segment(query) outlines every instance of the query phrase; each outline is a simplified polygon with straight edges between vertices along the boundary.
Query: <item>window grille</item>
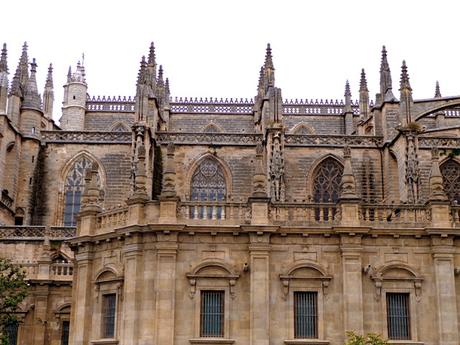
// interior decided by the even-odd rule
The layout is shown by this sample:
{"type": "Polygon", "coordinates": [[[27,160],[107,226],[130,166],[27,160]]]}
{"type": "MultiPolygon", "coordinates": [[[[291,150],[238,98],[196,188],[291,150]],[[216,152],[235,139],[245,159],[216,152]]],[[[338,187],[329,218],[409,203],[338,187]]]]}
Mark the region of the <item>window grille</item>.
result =
{"type": "Polygon", "coordinates": [[[392,340],[407,340],[411,338],[410,327],[409,297],[409,293],[386,293],[387,305],[387,316],[388,334],[388,338],[392,340]]]}
{"type": "Polygon", "coordinates": [[[318,319],[317,296],[317,292],[294,292],[294,338],[318,338],[318,319]]]}
{"type": "Polygon", "coordinates": [[[64,212],[63,216],[64,220],[64,226],[76,226],[76,221],[75,217],[80,210],[81,201],[81,197],[84,187],[85,179],[84,181],[86,170],[91,168],[92,162],[87,157],[83,157],[76,161],[68,173],[66,177],[64,191],[65,191],[64,202],[64,212]]]}
{"type": "Polygon", "coordinates": [[[103,295],[102,316],[103,321],[102,330],[102,338],[114,338],[115,334],[115,327],[116,305],[116,294],[107,294],[103,295]]]}
{"type": "Polygon", "coordinates": [[[200,323],[200,337],[224,337],[224,291],[201,291],[201,300],[200,323]]]}
{"type": "Polygon", "coordinates": [[[69,326],[70,322],[68,321],[63,321],[61,325],[61,345],[68,345],[69,341],[69,326]]]}
{"type": "Polygon", "coordinates": [[[5,329],[5,331],[8,341],[8,345],[15,345],[17,344],[18,332],[19,323],[17,321],[7,322],[5,329]]]}
{"type": "Polygon", "coordinates": [[[460,203],[460,164],[451,159],[446,162],[440,167],[441,173],[443,177],[443,186],[444,190],[448,197],[452,202],[460,203]]]}
{"type": "MultiPolygon", "coordinates": [[[[194,173],[191,182],[191,201],[224,201],[226,197],[226,184],[224,174],[222,168],[218,162],[211,158],[205,158],[200,164],[194,173]]],[[[224,214],[222,206],[209,205],[206,207],[202,206],[192,207],[190,209],[190,215],[192,219],[220,219],[224,218],[224,214]]]]}

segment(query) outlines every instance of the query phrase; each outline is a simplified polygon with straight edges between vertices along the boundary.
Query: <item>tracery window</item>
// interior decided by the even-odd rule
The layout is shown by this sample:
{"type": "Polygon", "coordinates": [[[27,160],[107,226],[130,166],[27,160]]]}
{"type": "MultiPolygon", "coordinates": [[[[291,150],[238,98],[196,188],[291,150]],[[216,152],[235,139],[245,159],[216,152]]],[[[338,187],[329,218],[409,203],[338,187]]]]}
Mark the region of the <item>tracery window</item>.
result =
{"type": "Polygon", "coordinates": [[[64,190],[64,207],[63,220],[64,226],[76,226],[76,221],[75,216],[80,211],[81,199],[85,181],[84,181],[86,170],[91,168],[92,162],[89,158],[84,156],[76,161],[66,176],[64,190]]]}
{"type": "Polygon", "coordinates": [[[452,201],[460,204],[460,164],[451,159],[441,165],[440,169],[443,177],[443,187],[445,192],[448,196],[448,198],[452,201]]]}
{"type": "MultiPolygon", "coordinates": [[[[223,170],[220,164],[215,159],[209,158],[205,158],[199,165],[193,174],[191,181],[191,201],[224,201],[226,197],[226,184],[223,170]]],[[[208,219],[220,219],[224,218],[224,211],[221,206],[217,206],[209,205],[210,206],[196,207],[191,208],[191,218],[208,219]]]]}
{"type": "Polygon", "coordinates": [[[335,203],[338,201],[340,193],[340,185],[343,172],[343,166],[333,158],[327,158],[317,167],[314,175],[313,184],[314,188],[313,193],[313,201],[319,203],[335,203]]]}

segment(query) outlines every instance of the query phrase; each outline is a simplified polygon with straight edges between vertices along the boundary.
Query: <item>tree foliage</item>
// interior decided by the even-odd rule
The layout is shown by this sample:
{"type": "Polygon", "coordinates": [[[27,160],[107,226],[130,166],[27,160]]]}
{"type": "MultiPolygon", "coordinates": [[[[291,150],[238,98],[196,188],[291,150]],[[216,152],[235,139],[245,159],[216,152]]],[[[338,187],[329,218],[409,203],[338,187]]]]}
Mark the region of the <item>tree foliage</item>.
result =
{"type": "Polygon", "coordinates": [[[9,259],[0,258],[0,344],[4,345],[8,344],[7,335],[5,331],[7,326],[17,322],[15,314],[17,311],[19,303],[21,303],[27,295],[28,285],[26,281],[26,274],[20,266],[13,264],[9,259]]]}
{"type": "Polygon", "coordinates": [[[345,345],[388,345],[389,343],[381,336],[377,334],[371,333],[370,333],[365,336],[359,335],[354,332],[350,331],[347,334],[348,339],[345,345]]]}

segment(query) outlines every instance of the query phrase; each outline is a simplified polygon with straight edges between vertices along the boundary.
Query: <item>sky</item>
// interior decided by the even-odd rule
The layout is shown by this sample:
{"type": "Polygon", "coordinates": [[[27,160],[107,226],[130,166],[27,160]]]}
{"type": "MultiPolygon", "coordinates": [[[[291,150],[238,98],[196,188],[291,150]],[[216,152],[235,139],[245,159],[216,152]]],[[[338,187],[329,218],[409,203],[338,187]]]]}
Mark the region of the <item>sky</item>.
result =
{"type": "Polygon", "coordinates": [[[393,92],[398,96],[401,60],[406,60],[415,99],[433,97],[437,79],[443,96],[460,95],[460,46],[457,42],[459,29],[458,16],[460,4],[457,0],[418,1],[400,0],[231,0],[132,0],[128,1],[82,0],[73,2],[54,0],[8,0],[2,7],[0,42],[6,42],[8,47],[8,62],[11,81],[18,62],[23,42],[28,41],[30,59],[36,57],[38,65],[37,77],[39,90],[43,89],[49,63],[53,63],[55,92],[54,119],[60,119],[63,90],[69,64],[74,67],[84,52],[89,95],[134,96],[137,73],[142,55],[147,55],[151,40],[155,42],[157,63],[164,66],[165,76],[170,79],[171,97],[238,97],[249,98],[255,96],[260,67],[263,63],[266,44],[271,43],[275,68],[276,85],[282,89],[283,98],[343,99],[345,83],[349,79],[353,98],[358,99],[359,81],[361,67],[366,70],[371,99],[378,91],[380,59],[382,45],[386,45],[393,81],[393,92]]]}

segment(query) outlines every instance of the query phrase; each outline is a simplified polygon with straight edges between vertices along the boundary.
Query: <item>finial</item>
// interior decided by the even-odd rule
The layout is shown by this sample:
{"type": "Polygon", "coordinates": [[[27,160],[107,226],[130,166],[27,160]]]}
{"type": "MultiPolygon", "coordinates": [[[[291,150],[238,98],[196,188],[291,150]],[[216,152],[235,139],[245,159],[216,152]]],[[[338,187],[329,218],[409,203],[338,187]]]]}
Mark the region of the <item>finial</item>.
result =
{"type": "Polygon", "coordinates": [[[407,66],[405,60],[403,60],[401,70],[401,71],[400,90],[405,89],[412,90],[410,85],[408,72],[407,70],[407,66]]]}
{"type": "Polygon", "coordinates": [[[367,82],[366,75],[364,68],[363,67],[361,71],[360,86],[360,92],[368,92],[367,82]]]}
{"type": "Polygon", "coordinates": [[[3,47],[1,52],[0,63],[0,73],[3,72],[8,72],[7,59],[7,50],[6,43],[3,43],[3,47]]]}
{"type": "Polygon", "coordinates": [[[27,81],[24,92],[23,106],[37,109],[41,110],[41,98],[38,93],[36,78],[36,71],[37,65],[36,60],[37,59],[33,58],[30,64],[31,68],[30,69],[30,76],[27,81]]]}
{"type": "Polygon", "coordinates": [[[45,88],[53,88],[53,80],[52,76],[53,68],[51,62],[48,68],[48,72],[45,85],[45,88]]]}
{"type": "Polygon", "coordinates": [[[272,58],[272,52],[271,48],[270,43],[267,44],[266,53],[264,67],[266,68],[270,68],[274,69],[272,58]]]}
{"type": "Polygon", "coordinates": [[[165,83],[165,92],[168,97],[169,97],[170,92],[169,79],[170,78],[166,78],[165,83]]]}
{"type": "Polygon", "coordinates": [[[437,81],[436,80],[435,95],[434,97],[437,98],[442,98],[442,96],[440,90],[439,82],[437,81]]]}
{"type": "Polygon", "coordinates": [[[345,89],[345,95],[344,93],[345,98],[345,102],[344,113],[352,113],[351,98],[351,94],[350,87],[348,79],[346,82],[345,89]]]}
{"type": "Polygon", "coordinates": [[[159,81],[163,81],[163,66],[161,65],[159,66],[158,79],[159,81]]]}
{"type": "Polygon", "coordinates": [[[155,59],[156,61],[155,52],[154,42],[152,41],[150,45],[148,59],[148,64],[151,65],[155,65],[155,59]]]}

